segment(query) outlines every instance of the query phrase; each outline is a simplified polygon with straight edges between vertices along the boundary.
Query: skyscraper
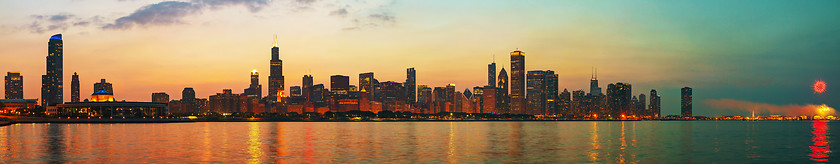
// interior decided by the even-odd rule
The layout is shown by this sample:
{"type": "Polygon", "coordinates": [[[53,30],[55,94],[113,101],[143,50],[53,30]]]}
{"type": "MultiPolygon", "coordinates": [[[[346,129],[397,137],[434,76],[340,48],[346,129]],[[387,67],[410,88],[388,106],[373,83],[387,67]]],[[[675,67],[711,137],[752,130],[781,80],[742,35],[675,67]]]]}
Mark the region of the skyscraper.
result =
{"type": "Polygon", "coordinates": [[[559,81],[558,80],[558,75],[553,72],[554,71],[548,70],[545,73],[545,78],[544,97],[544,102],[545,102],[544,106],[545,114],[556,114],[559,112],[557,104],[558,104],[558,89],[559,91],[558,85],[559,81]]]}
{"type": "Polygon", "coordinates": [[[198,112],[198,110],[199,106],[195,96],[195,91],[192,87],[187,87],[183,89],[182,94],[182,99],[180,100],[181,106],[181,112],[185,113],[198,112]]]}
{"type": "Polygon", "coordinates": [[[404,83],[405,92],[406,100],[405,98],[406,103],[412,105],[413,107],[416,101],[416,70],[413,68],[409,68],[408,67],[406,76],[407,74],[405,85],[404,83]]]}
{"type": "Polygon", "coordinates": [[[432,95],[432,89],[426,85],[418,85],[417,88],[418,92],[417,97],[417,107],[421,109],[422,109],[422,111],[418,111],[418,113],[427,113],[429,110],[432,103],[433,98],[432,95]]]}
{"type": "Polygon", "coordinates": [[[112,84],[107,82],[106,83],[106,79],[101,79],[101,82],[97,83],[94,84],[94,88],[93,92],[96,92],[102,90],[106,91],[112,94],[114,93],[113,90],[112,84]]]}
{"type": "Polygon", "coordinates": [[[591,77],[590,84],[590,94],[594,96],[598,96],[598,95],[602,94],[601,88],[599,86],[597,76],[597,70],[593,70],[593,73],[591,77]]]}
{"type": "Polygon", "coordinates": [[[565,116],[570,116],[574,113],[571,110],[571,94],[567,89],[563,89],[565,90],[559,94],[559,99],[558,97],[559,102],[558,104],[560,112],[559,113],[564,115],[565,116]]]}
{"type": "Polygon", "coordinates": [[[280,102],[283,96],[285,87],[284,82],[284,78],[282,68],[282,61],[279,57],[279,47],[277,47],[277,39],[275,35],[273,46],[271,49],[271,53],[270,68],[268,97],[271,97],[270,101],[280,102]]]}
{"type": "Polygon", "coordinates": [[[80,102],[80,86],[79,77],[77,73],[75,71],[73,75],[72,74],[71,87],[71,102],[80,102]]]}
{"type": "Polygon", "coordinates": [[[495,91],[496,93],[496,111],[500,113],[510,113],[510,101],[508,89],[508,77],[507,73],[504,68],[502,68],[498,76],[498,84],[495,91]]]}
{"type": "Polygon", "coordinates": [[[608,85],[607,98],[608,98],[607,103],[609,109],[608,113],[614,118],[619,118],[623,115],[630,114],[631,105],[632,89],[632,85],[627,83],[623,83],[619,82],[620,83],[610,84],[608,85]]]}
{"type": "Polygon", "coordinates": [[[378,100],[376,95],[375,94],[376,91],[375,86],[379,82],[375,82],[374,73],[372,72],[368,72],[366,73],[360,73],[359,76],[359,86],[360,90],[363,89],[367,91],[371,100],[378,100]]]}
{"type": "Polygon", "coordinates": [[[532,71],[528,71],[527,78],[527,96],[526,100],[527,100],[526,110],[525,114],[530,114],[534,115],[545,114],[545,93],[544,95],[546,81],[545,75],[546,75],[545,71],[539,70],[532,71]]]}
{"type": "Polygon", "coordinates": [[[259,98],[263,97],[262,96],[262,89],[260,84],[259,83],[259,74],[256,69],[255,69],[251,71],[250,76],[250,83],[249,88],[246,88],[243,95],[251,95],[256,96],[259,98]]]}
{"type": "Polygon", "coordinates": [[[311,102],[312,96],[313,79],[312,75],[304,75],[302,79],[302,95],[305,100],[305,102],[311,102]]]}
{"type": "Polygon", "coordinates": [[[496,82],[496,63],[494,62],[490,64],[488,64],[488,86],[494,86],[496,82]]]}
{"type": "Polygon", "coordinates": [[[525,59],[524,52],[517,50],[512,52],[511,53],[511,68],[510,83],[510,106],[511,113],[516,114],[520,114],[524,113],[526,104],[525,99],[525,59]]]}
{"type": "Polygon", "coordinates": [[[331,76],[331,84],[330,89],[335,97],[334,96],[335,100],[348,98],[349,88],[349,76],[338,75],[335,75],[331,76]]]}
{"type": "Polygon", "coordinates": [[[23,99],[23,78],[20,74],[19,72],[7,72],[7,76],[5,76],[5,99],[23,99]]]}
{"type": "Polygon", "coordinates": [[[692,88],[688,87],[685,87],[681,89],[681,117],[693,117],[692,112],[692,88]]]}
{"type": "Polygon", "coordinates": [[[42,106],[54,106],[57,104],[63,104],[63,42],[61,34],[57,34],[50,37],[48,44],[48,53],[46,65],[46,75],[42,75],[42,85],[41,92],[42,106]]]}
{"type": "Polygon", "coordinates": [[[652,114],[650,115],[654,118],[658,118],[661,115],[660,110],[660,95],[658,95],[657,91],[653,89],[650,92],[650,99],[649,110],[652,114]]]}

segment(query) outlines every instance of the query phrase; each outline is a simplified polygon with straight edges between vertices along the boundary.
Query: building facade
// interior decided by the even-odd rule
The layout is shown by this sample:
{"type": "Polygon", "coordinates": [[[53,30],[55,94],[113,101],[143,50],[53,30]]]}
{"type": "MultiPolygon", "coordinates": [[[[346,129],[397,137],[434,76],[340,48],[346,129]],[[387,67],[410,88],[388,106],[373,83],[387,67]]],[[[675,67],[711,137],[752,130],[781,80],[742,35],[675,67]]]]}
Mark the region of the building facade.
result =
{"type": "Polygon", "coordinates": [[[71,102],[80,102],[80,83],[78,74],[75,71],[73,75],[72,74],[71,87],[71,102]]]}
{"type": "Polygon", "coordinates": [[[511,60],[510,89],[510,107],[511,113],[516,114],[523,114],[525,110],[526,106],[525,83],[525,59],[524,52],[518,50],[511,52],[511,60]]]}
{"type": "Polygon", "coordinates": [[[693,117],[692,108],[693,104],[692,103],[692,88],[688,87],[685,87],[681,89],[681,117],[685,118],[688,117],[693,117]]]}
{"type": "Polygon", "coordinates": [[[5,99],[23,99],[23,78],[20,74],[19,72],[7,72],[7,74],[5,77],[5,99]]]}
{"type": "Polygon", "coordinates": [[[48,44],[48,53],[46,65],[46,74],[42,76],[41,99],[41,105],[46,107],[47,106],[53,106],[63,103],[63,42],[61,34],[57,34],[50,37],[48,44]]]}

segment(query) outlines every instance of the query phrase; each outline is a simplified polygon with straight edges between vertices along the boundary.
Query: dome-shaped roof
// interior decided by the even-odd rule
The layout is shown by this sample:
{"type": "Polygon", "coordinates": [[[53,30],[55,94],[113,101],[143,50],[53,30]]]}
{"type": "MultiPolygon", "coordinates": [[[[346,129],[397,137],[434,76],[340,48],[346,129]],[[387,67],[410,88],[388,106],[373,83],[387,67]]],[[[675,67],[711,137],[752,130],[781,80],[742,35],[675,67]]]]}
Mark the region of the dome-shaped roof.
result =
{"type": "Polygon", "coordinates": [[[91,95],[113,95],[113,94],[107,91],[103,90],[100,90],[96,92],[91,95]]]}

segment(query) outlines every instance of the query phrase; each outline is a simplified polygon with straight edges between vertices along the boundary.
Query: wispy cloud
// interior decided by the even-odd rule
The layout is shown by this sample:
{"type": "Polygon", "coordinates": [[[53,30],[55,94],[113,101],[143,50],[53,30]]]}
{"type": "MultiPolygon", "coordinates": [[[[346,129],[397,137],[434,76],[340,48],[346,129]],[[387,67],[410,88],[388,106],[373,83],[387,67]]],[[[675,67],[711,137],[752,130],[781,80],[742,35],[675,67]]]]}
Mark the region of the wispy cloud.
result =
{"type": "Polygon", "coordinates": [[[248,7],[251,12],[256,12],[268,5],[268,0],[194,0],[189,2],[173,1],[166,1],[145,6],[138,9],[128,16],[124,16],[117,19],[112,23],[102,26],[102,29],[111,30],[116,30],[129,29],[138,26],[143,27],[157,25],[168,25],[186,23],[183,19],[184,17],[200,13],[203,9],[217,9],[230,6],[242,5],[243,6],[248,7]]]}
{"type": "Polygon", "coordinates": [[[832,115],[836,112],[833,108],[829,107],[824,104],[820,105],[811,104],[801,105],[796,104],[778,105],[758,102],[754,102],[731,99],[711,99],[703,101],[705,103],[713,108],[721,110],[727,110],[739,112],[751,112],[760,113],[779,114],[796,116],[801,115],[806,115],[810,116],[817,115],[832,115]],[[826,111],[820,109],[822,109],[829,109],[826,111]]]}
{"type": "Polygon", "coordinates": [[[47,15],[34,15],[30,16],[35,20],[33,22],[23,27],[33,33],[56,32],[60,32],[65,31],[74,26],[80,26],[84,27],[94,23],[100,23],[102,18],[103,17],[97,16],[86,18],[81,18],[75,15],[67,13],[59,13],[61,14],[47,15]]]}

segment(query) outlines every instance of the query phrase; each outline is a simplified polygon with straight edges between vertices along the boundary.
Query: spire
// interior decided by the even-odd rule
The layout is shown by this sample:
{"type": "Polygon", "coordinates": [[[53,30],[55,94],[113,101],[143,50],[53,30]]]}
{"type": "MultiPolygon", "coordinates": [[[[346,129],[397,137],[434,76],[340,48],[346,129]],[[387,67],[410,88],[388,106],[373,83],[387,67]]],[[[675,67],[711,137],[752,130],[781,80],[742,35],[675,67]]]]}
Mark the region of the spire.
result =
{"type": "Polygon", "coordinates": [[[273,43],[273,47],[277,47],[277,36],[275,33],[273,43]]]}

